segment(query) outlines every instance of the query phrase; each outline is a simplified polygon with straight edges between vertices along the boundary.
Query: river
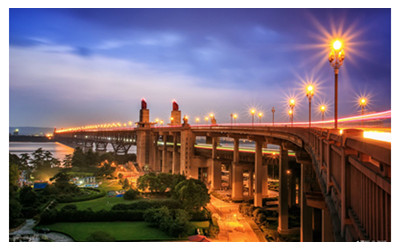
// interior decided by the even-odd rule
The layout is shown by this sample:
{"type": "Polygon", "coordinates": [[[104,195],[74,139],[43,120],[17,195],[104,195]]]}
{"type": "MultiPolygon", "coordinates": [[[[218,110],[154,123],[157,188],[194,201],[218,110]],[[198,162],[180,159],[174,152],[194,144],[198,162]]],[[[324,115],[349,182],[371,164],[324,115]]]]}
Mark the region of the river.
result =
{"type": "MultiPolygon", "coordinates": [[[[69,154],[73,154],[74,150],[73,148],[57,142],[9,142],[9,153],[15,154],[19,156],[24,153],[32,154],[36,150],[41,147],[45,151],[49,151],[54,155],[52,156],[62,161],[65,157],[65,155],[69,154]]],[[[129,154],[136,153],[136,146],[132,146],[128,152],[129,154]]],[[[113,149],[110,143],[107,146],[107,152],[113,152],[113,149]]]]}

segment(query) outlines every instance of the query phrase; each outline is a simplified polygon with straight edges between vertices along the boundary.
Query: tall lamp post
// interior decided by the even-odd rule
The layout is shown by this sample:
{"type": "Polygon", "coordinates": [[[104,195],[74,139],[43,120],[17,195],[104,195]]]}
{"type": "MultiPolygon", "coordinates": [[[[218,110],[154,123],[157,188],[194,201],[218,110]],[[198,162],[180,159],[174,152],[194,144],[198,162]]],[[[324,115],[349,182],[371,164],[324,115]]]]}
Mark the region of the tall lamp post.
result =
{"type": "Polygon", "coordinates": [[[293,110],[291,109],[288,111],[291,124],[291,127],[293,127],[293,110]]]}
{"type": "Polygon", "coordinates": [[[272,112],[272,126],[274,126],[274,117],[275,109],[273,106],[271,110],[272,112]]]}
{"type": "Polygon", "coordinates": [[[236,120],[238,116],[237,114],[233,114],[234,123],[236,124],[236,120]]]}
{"type": "Polygon", "coordinates": [[[345,58],[345,53],[344,51],[342,42],[339,40],[337,40],[333,42],[332,46],[332,50],[329,56],[329,61],[334,70],[335,78],[335,90],[334,119],[334,128],[337,129],[338,111],[338,77],[339,69],[343,63],[343,62],[345,58]]]}
{"type": "Polygon", "coordinates": [[[363,115],[364,117],[364,111],[367,104],[367,99],[365,98],[361,98],[359,102],[359,104],[361,108],[361,113],[362,117],[361,124],[362,128],[364,125],[364,120],[363,115]]]}
{"type": "Polygon", "coordinates": [[[294,113],[295,101],[293,98],[289,100],[289,104],[291,112],[290,111],[291,119],[291,125],[293,128],[294,113]]]}
{"type": "Polygon", "coordinates": [[[322,121],[324,121],[324,114],[326,110],[326,106],[325,105],[321,105],[320,108],[321,113],[322,117],[322,121]]]}
{"type": "Polygon", "coordinates": [[[254,110],[256,109],[251,109],[251,112],[250,110],[252,117],[252,126],[254,126],[254,116],[256,111],[254,110]]]}
{"type": "Polygon", "coordinates": [[[311,101],[314,94],[314,87],[312,85],[308,85],[306,88],[306,95],[309,101],[309,128],[311,128],[311,101]]]}
{"type": "Polygon", "coordinates": [[[262,111],[261,113],[260,111],[258,114],[259,119],[259,123],[261,123],[261,119],[263,115],[262,111]]]}
{"type": "Polygon", "coordinates": [[[198,124],[200,120],[200,118],[196,117],[195,120],[196,124],[198,124]]]}

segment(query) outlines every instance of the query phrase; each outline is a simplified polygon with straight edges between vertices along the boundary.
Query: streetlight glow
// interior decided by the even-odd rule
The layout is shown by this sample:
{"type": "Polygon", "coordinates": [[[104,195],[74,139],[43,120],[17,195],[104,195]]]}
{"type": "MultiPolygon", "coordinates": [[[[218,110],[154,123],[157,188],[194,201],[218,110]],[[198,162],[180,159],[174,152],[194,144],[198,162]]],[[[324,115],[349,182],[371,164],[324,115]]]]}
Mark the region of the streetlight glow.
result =
{"type": "Polygon", "coordinates": [[[339,51],[342,47],[342,42],[339,40],[337,40],[333,42],[333,49],[337,51],[339,51]]]}

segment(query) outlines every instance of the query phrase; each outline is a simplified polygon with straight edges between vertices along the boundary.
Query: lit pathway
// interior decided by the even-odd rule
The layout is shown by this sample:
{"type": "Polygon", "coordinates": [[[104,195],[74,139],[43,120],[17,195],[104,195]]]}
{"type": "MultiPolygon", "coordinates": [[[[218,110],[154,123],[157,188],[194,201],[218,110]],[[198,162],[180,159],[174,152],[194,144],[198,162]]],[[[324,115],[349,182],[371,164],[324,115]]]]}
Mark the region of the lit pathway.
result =
{"type": "Polygon", "coordinates": [[[217,214],[220,231],[217,239],[212,239],[212,241],[221,242],[259,242],[260,240],[247,221],[238,211],[238,204],[234,203],[228,203],[211,196],[211,201],[207,208],[214,214],[217,214]]]}

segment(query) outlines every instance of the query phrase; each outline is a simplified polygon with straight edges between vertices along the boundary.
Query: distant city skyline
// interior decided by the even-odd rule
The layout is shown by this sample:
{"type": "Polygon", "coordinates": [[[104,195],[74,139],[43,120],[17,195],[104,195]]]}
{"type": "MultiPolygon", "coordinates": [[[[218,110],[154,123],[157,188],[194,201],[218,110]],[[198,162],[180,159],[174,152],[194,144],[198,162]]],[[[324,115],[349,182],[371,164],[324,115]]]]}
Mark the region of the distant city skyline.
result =
{"type": "Polygon", "coordinates": [[[152,120],[169,118],[173,99],[177,100],[183,115],[189,115],[189,123],[194,123],[194,118],[198,117],[205,123],[204,116],[214,112],[218,123],[229,123],[231,113],[238,113],[238,122],[251,122],[250,108],[255,108],[259,112],[263,112],[263,122],[272,122],[271,108],[275,107],[275,122],[288,122],[288,96],[296,96],[295,121],[308,121],[308,106],[303,84],[309,81],[315,81],[318,88],[313,100],[313,120],[322,119],[317,109],[319,103],[327,104],[325,119],[333,119],[333,70],[329,64],[323,39],[337,31],[349,37],[345,60],[339,74],[339,117],[360,114],[356,96],[367,95],[370,101],[365,112],[391,110],[391,9],[10,9],[10,126],[66,127],[100,123],[138,121],[141,98],[146,98],[152,120]]]}

